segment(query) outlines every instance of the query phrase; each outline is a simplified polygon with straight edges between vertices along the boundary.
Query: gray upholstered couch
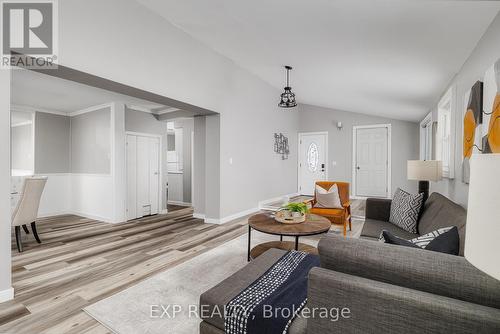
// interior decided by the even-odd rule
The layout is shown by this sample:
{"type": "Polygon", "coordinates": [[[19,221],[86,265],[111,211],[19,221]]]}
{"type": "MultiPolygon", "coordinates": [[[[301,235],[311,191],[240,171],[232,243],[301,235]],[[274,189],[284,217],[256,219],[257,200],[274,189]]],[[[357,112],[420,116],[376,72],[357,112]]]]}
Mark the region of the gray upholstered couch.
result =
{"type": "MultiPolygon", "coordinates": [[[[337,321],[327,318],[318,317],[306,319],[296,317],[289,330],[289,334],[356,333],[500,333],[500,282],[486,275],[471,265],[462,257],[382,243],[364,239],[346,239],[332,234],[322,239],[318,246],[322,267],[312,269],[309,275],[307,308],[350,308],[350,318],[341,318],[337,321]]],[[[268,269],[285,252],[272,249],[251,262],[244,268],[200,296],[200,304],[211,307],[222,307],[268,269]]],[[[423,215],[423,222],[438,226],[455,222],[455,218],[448,217],[463,216],[464,210],[437,194],[430,197],[423,215]]],[[[363,230],[364,238],[378,238],[375,226],[382,228],[387,217],[387,201],[368,201],[368,221],[371,226],[363,230]]],[[[204,318],[200,326],[200,334],[223,334],[224,322],[215,312],[213,316],[204,318]]],[[[492,261],[497,260],[497,256],[492,254],[492,261]]],[[[419,231],[424,234],[423,225],[419,231]]]]}
{"type": "Polygon", "coordinates": [[[402,229],[395,225],[389,222],[391,199],[368,198],[366,204],[366,219],[361,234],[361,238],[372,239],[378,239],[383,229],[387,230],[395,235],[405,239],[411,239],[444,227],[457,226],[460,237],[460,255],[463,255],[465,238],[466,210],[459,205],[438,193],[432,193],[425,203],[417,225],[418,234],[414,234],[402,229]]]}

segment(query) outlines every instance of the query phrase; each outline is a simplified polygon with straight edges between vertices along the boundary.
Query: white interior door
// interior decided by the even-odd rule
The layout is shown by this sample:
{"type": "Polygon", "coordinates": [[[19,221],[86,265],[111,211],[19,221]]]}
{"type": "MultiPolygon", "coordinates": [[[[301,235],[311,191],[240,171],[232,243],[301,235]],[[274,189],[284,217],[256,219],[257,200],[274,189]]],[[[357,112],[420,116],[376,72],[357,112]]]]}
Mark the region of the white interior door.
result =
{"type": "Polygon", "coordinates": [[[298,168],[299,182],[299,194],[312,196],[314,193],[315,182],[325,180],[327,179],[327,157],[328,133],[301,133],[299,136],[299,164],[298,168]]]}
{"type": "Polygon", "coordinates": [[[138,217],[137,212],[137,187],[136,189],[137,183],[137,136],[127,135],[126,140],[126,151],[127,185],[127,220],[135,219],[138,217]]]}
{"type": "Polygon", "coordinates": [[[365,127],[355,128],[354,132],[355,140],[355,162],[354,160],[355,195],[365,197],[388,197],[389,193],[389,128],[385,126],[381,127],[365,127]]]}
{"type": "Polygon", "coordinates": [[[159,138],[136,135],[127,135],[127,219],[130,220],[145,216],[159,213],[160,173],[160,142],[159,138]]]}
{"type": "Polygon", "coordinates": [[[159,170],[160,162],[159,158],[160,154],[160,144],[158,138],[149,138],[149,195],[150,209],[150,214],[158,214],[159,210],[159,194],[160,172],[159,170]]]}
{"type": "Polygon", "coordinates": [[[151,213],[150,190],[150,155],[149,138],[141,136],[137,136],[137,200],[136,205],[138,217],[149,215],[151,213]]]}

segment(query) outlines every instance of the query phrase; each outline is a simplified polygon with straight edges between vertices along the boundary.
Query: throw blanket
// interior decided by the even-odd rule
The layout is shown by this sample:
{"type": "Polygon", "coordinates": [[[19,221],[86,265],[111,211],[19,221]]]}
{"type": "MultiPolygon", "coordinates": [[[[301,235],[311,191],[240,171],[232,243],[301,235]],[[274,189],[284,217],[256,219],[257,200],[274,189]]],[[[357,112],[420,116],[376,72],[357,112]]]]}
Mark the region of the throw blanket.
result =
{"type": "Polygon", "coordinates": [[[308,274],[311,268],[319,265],[319,257],[301,252],[295,251],[289,251],[282,257],[264,274],[234,298],[226,305],[225,320],[225,334],[266,334],[287,333],[290,324],[305,304],[307,299],[307,282],[308,274]]]}

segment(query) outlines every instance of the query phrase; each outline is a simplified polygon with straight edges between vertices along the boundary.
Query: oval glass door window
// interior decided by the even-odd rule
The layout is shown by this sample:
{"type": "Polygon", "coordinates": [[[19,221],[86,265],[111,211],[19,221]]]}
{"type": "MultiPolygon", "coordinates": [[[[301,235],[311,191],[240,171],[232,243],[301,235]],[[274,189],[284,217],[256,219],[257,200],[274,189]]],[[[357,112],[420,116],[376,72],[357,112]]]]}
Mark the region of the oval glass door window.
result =
{"type": "Polygon", "coordinates": [[[317,145],[315,143],[311,143],[309,146],[307,153],[307,159],[308,167],[309,171],[314,172],[316,172],[318,168],[319,158],[319,154],[317,145]]]}

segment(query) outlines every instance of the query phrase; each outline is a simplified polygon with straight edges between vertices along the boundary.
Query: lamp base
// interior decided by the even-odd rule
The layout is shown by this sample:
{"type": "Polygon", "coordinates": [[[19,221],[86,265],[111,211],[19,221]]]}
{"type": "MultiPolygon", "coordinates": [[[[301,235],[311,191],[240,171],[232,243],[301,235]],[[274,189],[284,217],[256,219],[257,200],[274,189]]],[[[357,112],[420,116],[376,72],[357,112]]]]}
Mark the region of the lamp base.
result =
{"type": "Polygon", "coordinates": [[[429,194],[429,181],[419,181],[418,184],[418,193],[422,193],[424,194],[423,199],[423,203],[425,203],[428,198],[429,194]]]}

